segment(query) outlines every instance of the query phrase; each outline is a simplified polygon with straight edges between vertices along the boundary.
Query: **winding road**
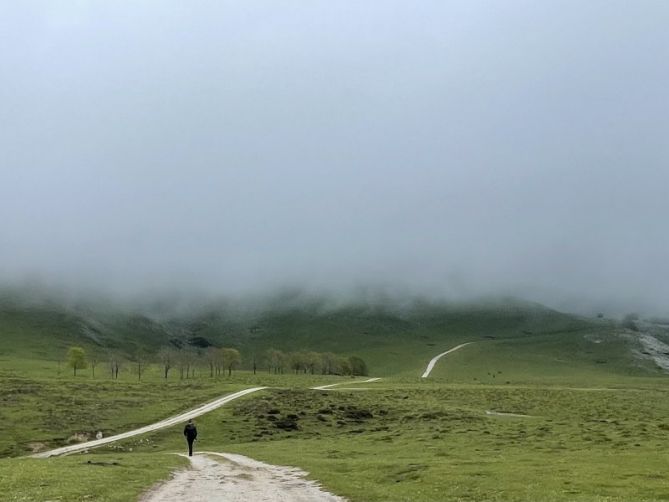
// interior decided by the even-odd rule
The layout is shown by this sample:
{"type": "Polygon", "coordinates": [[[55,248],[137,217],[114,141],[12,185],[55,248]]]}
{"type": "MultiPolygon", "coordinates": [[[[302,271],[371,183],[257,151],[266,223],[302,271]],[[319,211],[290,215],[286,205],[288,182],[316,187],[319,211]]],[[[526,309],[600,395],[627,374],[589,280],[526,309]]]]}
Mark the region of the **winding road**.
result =
{"type": "MultiPolygon", "coordinates": [[[[161,429],[173,426],[212,411],[231,401],[267,388],[268,387],[253,387],[227,395],[191,410],[169,418],[134,430],[104,438],[76,444],[34,454],[33,458],[46,458],[76,453],[96,448],[114,442],[161,429]]],[[[421,378],[428,378],[439,358],[458,350],[474,342],[467,342],[452,348],[432,358],[421,378]]],[[[343,382],[314,387],[311,390],[330,390],[343,385],[353,385],[376,382],[381,378],[369,378],[371,379],[348,382],[343,382]]]]}
{"type": "Polygon", "coordinates": [[[462,348],[476,342],[466,342],[450,349],[438,355],[431,359],[425,371],[420,378],[428,378],[438,360],[444,356],[448,354],[456,351],[462,348]]]}
{"type": "Polygon", "coordinates": [[[247,395],[268,388],[266,387],[253,387],[227,395],[198,407],[194,409],[150,425],[145,426],[141,428],[104,438],[42,452],[32,455],[35,458],[46,458],[57,456],[66,455],[95,448],[120,440],[143,434],[176,425],[219,408],[229,402],[247,395]]]}
{"type": "MultiPolygon", "coordinates": [[[[231,502],[240,502],[249,500],[273,502],[346,502],[342,498],[325,491],[315,482],[305,479],[308,473],[296,468],[270,465],[239,455],[213,452],[201,452],[189,458],[192,468],[175,472],[172,479],[155,487],[142,497],[141,502],[178,502],[185,500],[196,502],[226,501],[231,502]]],[[[234,400],[262,390],[268,387],[252,387],[222,397],[191,410],[158,422],[134,430],[100,439],[72,445],[34,454],[33,458],[46,458],[86,451],[117,441],[176,425],[214,410],[234,400]]],[[[348,390],[345,386],[376,382],[381,378],[372,378],[364,380],[351,381],[312,387],[313,391],[348,390]]],[[[475,342],[467,342],[452,348],[432,358],[421,377],[427,378],[440,358],[475,342]]],[[[358,390],[360,386],[349,389],[358,390]]]]}
{"type": "MultiPolygon", "coordinates": [[[[314,387],[310,388],[313,390],[335,390],[334,387],[345,385],[350,385],[368,383],[375,382],[380,380],[380,378],[371,378],[366,380],[361,381],[343,382],[332,384],[314,387]]],[[[341,388],[338,390],[342,390],[341,388]]]]}

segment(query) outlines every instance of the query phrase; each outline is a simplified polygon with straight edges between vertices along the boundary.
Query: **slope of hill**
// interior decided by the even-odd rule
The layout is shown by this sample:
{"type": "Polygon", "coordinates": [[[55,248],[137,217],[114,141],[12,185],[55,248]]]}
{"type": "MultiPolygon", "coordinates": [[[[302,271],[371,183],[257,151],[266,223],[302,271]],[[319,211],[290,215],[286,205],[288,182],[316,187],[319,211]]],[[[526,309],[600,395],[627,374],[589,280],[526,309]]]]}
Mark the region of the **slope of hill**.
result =
{"type": "Polygon", "coordinates": [[[277,297],[259,306],[226,303],[206,305],[188,314],[151,315],[119,308],[65,307],[55,302],[30,304],[17,300],[0,302],[0,349],[6,366],[14,359],[61,361],[69,345],[80,344],[104,358],[107,351],[112,350],[131,358],[138,352],[154,354],[165,345],[225,346],[240,349],[244,367],[249,368],[253,359],[263,368],[263,353],[270,348],[291,351],[309,350],[359,356],[366,360],[372,373],[381,376],[394,375],[419,376],[431,357],[462,342],[480,342],[450,357],[448,365],[438,364],[432,377],[471,381],[499,372],[528,374],[534,372],[558,376],[569,373],[576,366],[589,367],[595,373],[646,374],[654,371],[653,366],[632,357],[636,342],[616,334],[616,328],[611,323],[580,318],[552,310],[537,304],[508,299],[466,304],[448,304],[417,299],[405,303],[353,302],[331,306],[325,298],[277,297]]]}
{"type": "Polygon", "coordinates": [[[315,307],[278,309],[256,313],[242,321],[231,322],[222,314],[214,314],[194,319],[189,323],[174,321],[170,323],[216,344],[227,344],[240,349],[247,359],[254,354],[259,355],[270,347],[288,350],[310,350],[361,355],[376,375],[416,375],[431,357],[449,347],[465,341],[517,338],[546,334],[601,329],[597,325],[533,304],[507,301],[487,304],[467,305],[450,305],[421,302],[401,309],[387,306],[371,306],[349,305],[330,310],[315,307]]]}

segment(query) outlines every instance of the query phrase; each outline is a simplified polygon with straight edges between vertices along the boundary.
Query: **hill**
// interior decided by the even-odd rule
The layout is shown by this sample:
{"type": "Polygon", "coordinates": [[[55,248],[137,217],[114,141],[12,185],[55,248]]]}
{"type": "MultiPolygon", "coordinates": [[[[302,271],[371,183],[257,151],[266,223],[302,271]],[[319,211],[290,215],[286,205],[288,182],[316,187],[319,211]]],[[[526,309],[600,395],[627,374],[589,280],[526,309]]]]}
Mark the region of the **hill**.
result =
{"type": "Polygon", "coordinates": [[[58,303],[54,301],[27,302],[24,298],[5,296],[0,304],[0,348],[5,366],[17,365],[16,361],[60,361],[69,345],[80,344],[103,359],[111,349],[131,360],[136,353],[155,354],[163,346],[204,348],[208,346],[237,348],[241,352],[244,368],[250,368],[254,359],[259,367],[264,367],[263,354],[271,348],[287,351],[316,351],[363,357],[374,375],[418,376],[431,357],[460,343],[473,341],[478,343],[450,356],[448,365],[438,365],[432,377],[470,381],[500,375],[517,379],[529,375],[567,376],[578,367],[594,374],[647,374],[655,371],[652,365],[633,356],[635,340],[620,335],[618,328],[610,322],[582,318],[556,311],[537,304],[511,299],[501,299],[455,304],[416,298],[403,301],[357,301],[333,303],[330,298],[283,294],[258,303],[232,302],[207,303],[185,312],[163,306],[160,313],[123,307],[58,303]]]}
{"type": "MultiPolygon", "coordinates": [[[[198,418],[203,450],[237,452],[273,464],[297,466],[311,473],[331,491],[354,500],[494,500],[587,501],[603,497],[611,501],[656,500],[663,488],[662,467],[667,461],[656,452],[666,450],[667,380],[649,356],[642,358],[645,324],[626,330],[611,321],[582,318],[511,298],[454,304],[425,300],[336,302],[329,298],[282,295],[264,301],[203,303],[188,309],[167,303],[134,308],[110,304],[47,301],[5,296],[0,304],[0,416],[0,455],[17,457],[94,437],[98,430],[108,436],[152,423],[242,388],[267,386],[263,392],[198,418]],[[182,380],[174,370],[166,380],[156,365],[139,380],[136,363],[124,362],[121,378],[112,380],[108,373],[55,371],[69,344],[83,344],[89,353],[113,350],[131,360],[137,352],[154,353],[164,345],[237,347],[247,365],[270,347],[291,351],[316,350],[364,357],[373,375],[387,377],[373,383],[351,386],[346,376],[238,372],[213,377],[201,366],[194,377],[182,380]],[[473,342],[439,362],[428,380],[419,377],[431,357],[462,342],[473,342]],[[312,388],[337,383],[333,393],[312,388]]],[[[181,465],[177,456],[164,454],[184,447],[181,425],[114,444],[70,460],[0,459],[0,488],[3,493],[20,494],[12,500],[134,500],[153,483],[181,465]]]]}

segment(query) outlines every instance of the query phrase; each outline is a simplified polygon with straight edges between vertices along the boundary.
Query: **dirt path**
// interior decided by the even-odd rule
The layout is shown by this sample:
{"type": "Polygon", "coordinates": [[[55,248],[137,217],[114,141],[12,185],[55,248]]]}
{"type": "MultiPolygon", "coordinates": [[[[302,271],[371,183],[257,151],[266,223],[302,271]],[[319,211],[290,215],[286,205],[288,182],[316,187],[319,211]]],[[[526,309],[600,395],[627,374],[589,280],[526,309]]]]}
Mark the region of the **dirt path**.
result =
{"type": "Polygon", "coordinates": [[[526,418],[532,418],[532,415],[514,413],[508,412],[499,412],[490,410],[486,410],[484,414],[491,416],[509,417],[526,418]]]}
{"type": "Polygon", "coordinates": [[[176,472],[171,480],[153,489],[140,499],[141,502],[308,502],[344,502],[345,499],[324,491],[314,482],[305,479],[307,473],[295,468],[270,465],[240,455],[209,452],[202,452],[191,457],[191,468],[176,472]]]}
{"type": "Polygon", "coordinates": [[[420,378],[428,378],[438,360],[442,357],[450,353],[458,350],[470,344],[475,342],[467,342],[450,349],[449,350],[438,355],[431,359],[425,371],[420,378]]]}
{"type": "Polygon", "coordinates": [[[370,379],[359,381],[344,382],[326,385],[314,387],[310,388],[313,390],[331,390],[335,387],[343,385],[350,385],[368,383],[375,382],[380,380],[380,378],[370,378],[370,379]]]}
{"type": "Polygon", "coordinates": [[[60,448],[32,455],[35,458],[46,458],[74,453],[92,449],[120,440],[146,433],[180,424],[190,419],[195,418],[220,407],[231,401],[255,392],[265,389],[267,387],[254,387],[224,396],[214,401],[207,403],[196,408],[178,415],[144,427],[109,437],[60,448]]]}

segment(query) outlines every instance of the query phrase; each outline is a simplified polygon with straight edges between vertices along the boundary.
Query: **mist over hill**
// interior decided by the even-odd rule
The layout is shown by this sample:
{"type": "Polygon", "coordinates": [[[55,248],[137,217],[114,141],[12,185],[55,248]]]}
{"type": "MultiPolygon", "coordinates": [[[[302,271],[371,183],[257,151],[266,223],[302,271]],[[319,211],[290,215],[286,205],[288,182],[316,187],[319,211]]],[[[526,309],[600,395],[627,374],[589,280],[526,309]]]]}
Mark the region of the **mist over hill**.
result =
{"type": "Polygon", "coordinates": [[[394,296],[378,291],[360,292],[355,296],[338,297],[292,289],[252,298],[210,298],[200,302],[189,299],[166,297],[139,304],[118,303],[91,298],[66,301],[45,293],[5,291],[0,296],[0,330],[3,334],[0,345],[6,357],[35,357],[41,359],[59,360],[70,345],[79,343],[103,359],[113,350],[132,361],[141,354],[156,354],[164,347],[202,351],[210,347],[230,347],[241,350],[245,367],[262,360],[269,348],[295,352],[312,351],[364,356],[375,371],[385,373],[411,368],[415,371],[440,348],[462,340],[485,340],[593,329],[592,321],[557,312],[541,305],[512,298],[491,298],[468,302],[448,302],[425,297],[394,296]]]}
{"type": "Polygon", "coordinates": [[[321,315],[347,309],[383,312],[401,317],[424,311],[469,308],[493,309],[498,308],[535,308],[546,309],[550,307],[520,297],[495,295],[459,296],[440,294],[421,294],[406,288],[368,287],[337,291],[321,289],[309,289],[296,286],[243,294],[217,294],[191,290],[120,295],[101,291],[56,288],[33,284],[0,288],[0,308],[26,308],[51,309],[75,312],[112,313],[119,312],[145,316],[159,321],[180,318],[195,317],[213,312],[219,312],[231,318],[250,319],[266,313],[300,311],[321,315]]]}
{"type": "Polygon", "coordinates": [[[179,2],[165,1],[160,8],[134,3],[37,2],[4,2],[0,9],[0,28],[13,49],[0,52],[0,64],[7,69],[0,95],[3,119],[0,123],[0,284],[41,284],[74,297],[111,297],[134,305],[173,296],[186,305],[210,297],[254,297],[287,287],[346,295],[371,286],[398,296],[425,296],[455,300],[491,296],[518,296],[570,311],[649,311],[664,316],[669,308],[668,238],[664,216],[669,213],[667,153],[669,67],[653,57],[669,48],[666,2],[579,2],[486,4],[442,1],[355,3],[204,2],[185,9],[179,2]]]}

